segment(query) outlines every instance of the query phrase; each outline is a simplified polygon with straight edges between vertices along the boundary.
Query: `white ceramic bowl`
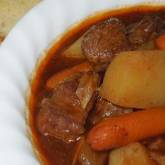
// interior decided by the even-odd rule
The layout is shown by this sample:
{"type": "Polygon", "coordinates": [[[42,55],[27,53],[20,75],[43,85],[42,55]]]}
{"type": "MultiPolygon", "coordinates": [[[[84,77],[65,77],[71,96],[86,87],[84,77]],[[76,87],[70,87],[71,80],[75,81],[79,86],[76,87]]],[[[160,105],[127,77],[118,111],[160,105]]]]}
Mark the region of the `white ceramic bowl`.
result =
{"type": "Polygon", "coordinates": [[[117,8],[118,7],[128,6],[142,3],[149,5],[165,5],[165,0],[115,0],[117,1],[110,0],[44,0],[27,14],[15,27],[4,41],[0,48],[0,165],[35,165],[39,164],[32,150],[32,147],[29,139],[27,135],[27,128],[25,119],[26,99],[27,91],[29,87],[29,81],[38,59],[43,53],[57,38],[60,35],[67,29],[77,22],[98,11],[117,8]]]}

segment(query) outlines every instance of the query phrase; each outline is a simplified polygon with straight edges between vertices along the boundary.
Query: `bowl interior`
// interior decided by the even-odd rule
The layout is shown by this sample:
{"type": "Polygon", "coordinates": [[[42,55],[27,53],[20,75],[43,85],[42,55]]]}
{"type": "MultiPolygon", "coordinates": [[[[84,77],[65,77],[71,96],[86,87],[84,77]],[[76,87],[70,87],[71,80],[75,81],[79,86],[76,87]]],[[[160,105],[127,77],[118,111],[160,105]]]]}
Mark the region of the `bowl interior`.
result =
{"type": "Polygon", "coordinates": [[[29,165],[35,165],[39,164],[32,150],[32,146],[27,133],[27,127],[25,117],[25,111],[27,111],[27,106],[26,99],[30,83],[31,75],[36,69],[38,61],[45,52],[48,47],[51,47],[52,43],[56,42],[66,29],[71,28],[75,23],[79,22],[90,15],[103,10],[109,10],[121,7],[141,4],[154,5],[165,5],[164,0],[155,1],[157,0],[133,0],[116,1],[102,0],[103,1],[95,0],[91,1],[87,0],[67,0],[45,0],[29,12],[13,29],[0,47],[0,53],[1,57],[0,64],[0,103],[1,107],[0,124],[0,128],[1,132],[0,137],[0,164],[29,165]]]}

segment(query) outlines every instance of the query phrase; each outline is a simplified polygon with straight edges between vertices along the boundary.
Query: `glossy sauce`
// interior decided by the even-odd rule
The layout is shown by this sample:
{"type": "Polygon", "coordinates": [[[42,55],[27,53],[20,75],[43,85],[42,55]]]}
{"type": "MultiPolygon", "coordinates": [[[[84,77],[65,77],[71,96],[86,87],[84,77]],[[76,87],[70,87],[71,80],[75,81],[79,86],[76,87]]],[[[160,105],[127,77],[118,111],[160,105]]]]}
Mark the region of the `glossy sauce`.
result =
{"type": "Polygon", "coordinates": [[[70,67],[83,61],[83,59],[77,59],[65,58],[60,54],[64,50],[84,33],[91,25],[108,18],[112,16],[122,19],[125,24],[132,23],[139,20],[143,15],[150,13],[157,13],[161,15],[161,16],[165,18],[161,11],[163,11],[165,8],[161,7],[154,7],[140,6],[129,9],[125,9],[108,12],[99,14],[94,17],[88,18],[73,29],[69,31],[61,38],[59,42],[54,45],[47,53],[47,55],[44,59],[40,64],[37,70],[37,73],[32,82],[31,89],[31,95],[29,101],[30,114],[29,118],[29,122],[32,133],[32,137],[34,145],[38,152],[41,160],[44,164],[55,165],[67,165],[71,164],[72,159],[74,152],[74,144],[65,144],[54,138],[46,137],[40,134],[36,126],[36,117],[38,113],[39,109],[39,104],[42,98],[50,94],[49,91],[45,91],[45,83],[48,78],[55,73],[67,67],[70,67]]]}

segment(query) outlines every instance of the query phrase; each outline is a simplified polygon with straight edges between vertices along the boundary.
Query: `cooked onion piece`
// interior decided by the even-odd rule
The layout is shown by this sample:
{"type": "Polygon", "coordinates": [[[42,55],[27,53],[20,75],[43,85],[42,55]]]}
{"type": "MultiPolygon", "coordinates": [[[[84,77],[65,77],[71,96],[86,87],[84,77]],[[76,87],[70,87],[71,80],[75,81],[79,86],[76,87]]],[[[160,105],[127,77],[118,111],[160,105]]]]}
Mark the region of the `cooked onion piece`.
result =
{"type": "Polygon", "coordinates": [[[72,58],[80,59],[84,59],[85,58],[82,52],[81,45],[83,37],[81,37],[77,40],[70,46],[62,53],[62,56],[72,58]]]}

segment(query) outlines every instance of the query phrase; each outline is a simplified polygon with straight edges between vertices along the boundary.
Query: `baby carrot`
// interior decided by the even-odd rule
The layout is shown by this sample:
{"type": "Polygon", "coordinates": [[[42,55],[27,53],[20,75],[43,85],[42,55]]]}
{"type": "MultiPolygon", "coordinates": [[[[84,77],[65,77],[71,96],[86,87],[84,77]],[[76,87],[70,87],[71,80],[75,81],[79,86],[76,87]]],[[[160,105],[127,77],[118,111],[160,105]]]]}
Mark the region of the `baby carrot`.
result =
{"type": "Polygon", "coordinates": [[[165,108],[154,108],[156,109],[151,109],[134,112],[120,116],[116,117],[113,117],[101,122],[93,128],[92,129],[89,133],[87,139],[88,142],[94,150],[102,150],[114,148],[122,146],[132,142],[135,142],[141,140],[145,138],[156,136],[165,133],[165,108]]]}
{"type": "Polygon", "coordinates": [[[165,50],[165,34],[160,36],[155,40],[156,47],[162,50],[165,50]]]}
{"type": "Polygon", "coordinates": [[[87,62],[85,62],[80,64],[79,64],[75,66],[74,66],[71,68],[66,69],[55,74],[50,78],[48,80],[46,83],[46,87],[49,89],[51,89],[55,88],[58,84],[64,81],[68,78],[69,78],[75,74],[83,72],[87,72],[92,70],[92,69],[91,65],[87,62]]]}

